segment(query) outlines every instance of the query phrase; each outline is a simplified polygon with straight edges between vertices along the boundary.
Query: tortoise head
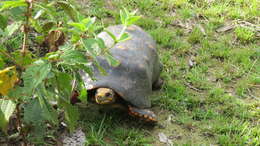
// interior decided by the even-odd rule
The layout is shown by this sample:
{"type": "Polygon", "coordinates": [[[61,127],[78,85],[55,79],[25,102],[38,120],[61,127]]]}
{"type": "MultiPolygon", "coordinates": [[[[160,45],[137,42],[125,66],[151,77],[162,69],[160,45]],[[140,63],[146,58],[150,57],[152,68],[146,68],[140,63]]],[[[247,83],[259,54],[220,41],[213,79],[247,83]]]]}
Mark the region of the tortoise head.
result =
{"type": "Polygon", "coordinates": [[[101,104],[107,104],[114,103],[115,101],[115,93],[112,89],[106,88],[98,88],[96,91],[95,97],[96,103],[101,104]]]}

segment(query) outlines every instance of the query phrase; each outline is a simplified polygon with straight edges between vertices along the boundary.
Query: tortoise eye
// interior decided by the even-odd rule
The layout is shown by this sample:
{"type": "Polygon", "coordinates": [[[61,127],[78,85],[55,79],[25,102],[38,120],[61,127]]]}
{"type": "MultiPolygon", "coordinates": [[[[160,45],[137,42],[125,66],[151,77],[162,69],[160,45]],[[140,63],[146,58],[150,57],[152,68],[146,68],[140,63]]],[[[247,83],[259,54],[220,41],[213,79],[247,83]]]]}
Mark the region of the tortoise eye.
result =
{"type": "Polygon", "coordinates": [[[111,96],[111,93],[105,93],[106,98],[107,97],[111,96]]]}

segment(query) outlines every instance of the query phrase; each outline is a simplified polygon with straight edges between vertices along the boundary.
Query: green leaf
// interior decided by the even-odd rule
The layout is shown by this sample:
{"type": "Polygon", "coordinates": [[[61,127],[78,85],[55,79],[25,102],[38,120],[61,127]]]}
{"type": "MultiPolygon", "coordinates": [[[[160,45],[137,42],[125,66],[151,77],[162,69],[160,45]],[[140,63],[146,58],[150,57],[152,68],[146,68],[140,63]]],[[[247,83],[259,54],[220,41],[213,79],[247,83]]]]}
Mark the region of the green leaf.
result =
{"type": "Polygon", "coordinates": [[[66,50],[61,56],[60,58],[64,61],[61,63],[72,65],[81,64],[85,64],[87,63],[87,59],[84,54],[79,51],[75,50],[66,50]]]}
{"type": "Polygon", "coordinates": [[[44,139],[46,135],[46,131],[47,127],[46,126],[46,121],[49,120],[45,118],[44,114],[44,110],[42,109],[38,99],[30,99],[23,107],[24,109],[23,120],[27,125],[31,125],[30,134],[28,135],[28,139],[33,142],[36,143],[44,142],[44,139]]]}
{"type": "Polygon", "coordinates": [[[70,25],[74,27],[79,30],[79,31],[84,32],[87,30],[86,26],[82,23],[71,22],[67,24],[70,25]]]}
{"type": "Polygon", "coordinates": [[[15,111],[16,105],[13,101],[9,100],[0,99],[0,127],[4,130],[2,131],[6,131],[7,130],[7,126],[10,118],[14,111],[15,111]]]}
{"type": "Polygon", "coordinates": [[[31,98],[32,91],[29,90],[25,87],[14,86],[16,87],[12,89],[11,89],[9,93],[8,92],[8,97],[14,98],[15,99],[19,99],[23,101],[25,101],[31,98]]]}
{"type": "Polygon", "coordinates": [[[71,131],[75,130],[78,124],[79,116],[79,111],[77,107],[72,105],[69,103],[62,100],[60,100],[59,105],[63,107],[65,114],[65,119],[67,124],[68,124],[70,131],[71,131]]]}
{"type": "Polygon", "coordinates": [[[38,44],[42,44],[43,43],[45,39],[44,35],[40,35],[35,37],[35,40],[38,44]]]}
{"type": "Polygon", "coordinates": [[[43,84],[42,84],[38,86],[37,91],[38,98],[40,105],[40,106],[43,111],[43,115],[45,118],[47,120],[51,122],[56,125],[58,124],[58,116],[57,112],[51,105],[48,101],[47,98],[49,94],[47,92],[43,84]]]}
{"type": "Polygon", "coordinates": [[[0,10],[1,11],[6,10],[4,9],[9,9],[21,6],[27,6],[26,2],[24,1],[26,0],[18,0],[14,1],[4,1],[0,2],[1,5],[2,3],[2,6],[0,10]]]}
{"type": "Polygon", "coordinates": [[[40,104],[38,99],[31,99],[28,103],[24,105],[24,116],[23,118],[25,123],[29,124],[33,124],[34,125],[38,123],[43,123],[45,119],[44,119],[43,115],[43,111],[40,104]]]}
{"type": "Polygon", "coordinates": [[[127,21],[127,26],[129,26],[133,24],[141,18],[141,16],[134,16],[130,17],[127,21]]]}
{"type": "Polygon", "coordinates": [[[131,38],[128,33],[123,33],[123,35],[121,35],[121,36],[117,41],[117,42],[121,42],[131,39],[131,38]]]}
{"type": "Polygon", "coordinates": [[[120,10],[120,16],[121,22],[123,25],[127,25],[127,21],[129,13],[128,12],[124,7],[124,10],[120,10]]]}
{"type": "Polygon", "coordinates": [[[44,10],[39,10],[39,12],[38,10],[33,18],[34,19],[38,19],[44,12],[44,10]]]}
{"type": "Polygon", "coordinates": [[[23,54],[21,54],[20,50],[15,50],[17,51],[12,52],[12,55],[13,57],[19,65],[24,66],[24,67],[28,65],[32,64],[33,61],[32,54],[31,52],[26,53],[26,54],[24,57],[23,54]]]}
{"type": "Polygon", "coordinates": [[[19,22],[15,22],[10,25],[8,25],[5,31],[5,33],[8,35],[6,36],[10,36],[19,29],[22,23],[23,22],[17,21],[19,22]]]}
{"type": "Polygon", "coordinates": [[[97,39],[89,38],[91,39],[85,39],[81,41],[83,41],[84,49],[86,49],[90,54],[91,56],[92,54],[92,57],[98,56],[101,52],[101,48],[100,45],[102,45],[101,42],[98,42],[97,39]]]}
{"type": "Polygon", "coordinates": [[[105,57],[109,64],[111,66],[115,67],[119,65],[121,63],[119,61],[114,58],[111,54],[107,53],[105,53],[105,57]]]}
{"type": "Polygon", "coordinates": [[[140,19],[140,16],[135,16],[136,11],[129,13],[129,12],[125,7],[124,9],[120,11],[120,15],[121,23],[125,26],[129,26],[133,24],[138,20],[140,19]]]}
{"type": "Polygon", "coordinates": [[[57,80],[57,84],[60,94],[61,92],[62,98],[63,98],[68,101],[70,100],[70,98],[72,90],[72,78],[70,74],[61,72],[57,72],[56,75],[57,80]]]}
{"type": "Polygon", "coordinates": [[[0,70],[4,68],[5,64],[4,60],[2,56],[0,56],[0,70]]]}
{"type": "Polygon", "coordinates": [[[50,72],[51,68],[51,64],[49,62],[42,60],[36,60],[32,65],[28,67],[22,75],[23,81],[24,79],[24,84],[27,90],[32,93],[37,86],[41,83],[43,82],[43,81],[47,76],[50,72]]]}
{"type": "Polygon", "coordinates": [[[108,35],[112,38],[114,42],[117,42],[117,39],[115,35],[108,30],[105,29],[104,31],[107,32],[108,35]]]}
{"type": "Polygon", "coordinates": [[[24,7],[15,7],[15,8],[8,10],[8,14],[10,14],[10,18],[11,16],[12,20],[19,21],[24,21],[24,16],[20,14],[23,14],[24,12],[24,7]]]}
{"type": "Polygon", "coordinates": [[[39,3],[34,3],[34,6],[40,8],[43,12],[41,13],[45,13],[45,11],[47,15],[49,15],[51,20],[55,20],[55,19],[57,16],[57,12],[56,12],[54,7],[52,7],[53,3],[51,3],[47,5],[46,5],[39,3]]]}
{"type": "Polygon", "coordinates": [[[107,75],[107,74],[106,70],[102,67],[98,61],[94,61],[94,63],[102,75],[105,75],[103,76],[107,75]]]}
{"type": "Polygon", "coordinates": [[[77,20],[76,17],[77,19],[76,14],[77,14],[74,8],[69,2],[65,1],[58,1],[57,4],[66,12],[64,13],[68,13],[67,14],[73,21],[77,21],[77,20]]]}
{"type": "Polygon", "coordinates": [[[52,27],[55,26],[55,22],[47,22],[42,26],[42,30],[45,32],[49,32],[49,29],[50,31],[52,27]]]}
{"type": "Polygon", "coordinates": [[[87,103],[87,89],[85,87],[83,82],[81,82],[80,85],[80,93],[78,97],[78,100],[79,98],[81,102],[86,103],[87,103]]]}
{"type": "Polygon", "coordinates": [[[74,43],[74,44],[78,42],[80,40],[80,36],[79,33],[73,33],[71,39],[72,43],[74,43]]]}
{"type": "Polygon", "coordinates": [[[81,23],[85,24],[86,28],[89,29],[95,22],[96,18],[94,17],[92,18],[86,18],[81,21],[81,23]]]}
{"type": "Polygon", "coordinates": [[[50,131],[50,128],[49,130],[46,123],[44,123],[40,122],[42,123],[37,123],[31,127],[30,131],[30,135],[29,133],[27,138],[28,140],[29,141],[35,145],[46,145],[46,137],[49,136],[49,133],[46,133],[50,131]]]}
{"type": "Polygon", "coordinates": [[[104,43],[103,39],[99,38],[96,38],[96,42],[98,43],[99,48],[104,49],[106,48],[105,41],[104,43]]]}
{"type": "Polygon", "coordinates": [[[3,30],[6,28],[8,23],[6,22],[8,21],[7,17],[0,14],[0,28],[3,30]]]}
{"type": "Polygon", "coordinates": [[[30,19],[30,22],[33,28],[39,33],[43,32],[42,31],[42,27],[39,25],[39,21],[34,19],[30,19]]]}

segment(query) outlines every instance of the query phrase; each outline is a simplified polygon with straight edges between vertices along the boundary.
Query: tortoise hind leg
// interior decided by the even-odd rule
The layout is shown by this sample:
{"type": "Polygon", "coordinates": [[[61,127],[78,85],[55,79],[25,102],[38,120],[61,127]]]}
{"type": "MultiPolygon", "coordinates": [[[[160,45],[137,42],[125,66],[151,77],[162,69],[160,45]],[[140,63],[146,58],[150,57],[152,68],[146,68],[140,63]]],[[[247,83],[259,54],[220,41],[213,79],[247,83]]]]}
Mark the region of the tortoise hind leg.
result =
{"type": "Polygon", "coordinates": [[[164,81],[160,78],[157,78],[159,79],[155,81],[152,86],[152,90],[157,90],[161,89],[162,86],[164,81]]]}
{"type": "Polygon", "coordinates": [[[156,115],[151,110],[147,109],[142,109],[130,106],[128,106],[129,113],[130,115],[145,121],[148,122],[155,123],[157,122],[156,115]]]}

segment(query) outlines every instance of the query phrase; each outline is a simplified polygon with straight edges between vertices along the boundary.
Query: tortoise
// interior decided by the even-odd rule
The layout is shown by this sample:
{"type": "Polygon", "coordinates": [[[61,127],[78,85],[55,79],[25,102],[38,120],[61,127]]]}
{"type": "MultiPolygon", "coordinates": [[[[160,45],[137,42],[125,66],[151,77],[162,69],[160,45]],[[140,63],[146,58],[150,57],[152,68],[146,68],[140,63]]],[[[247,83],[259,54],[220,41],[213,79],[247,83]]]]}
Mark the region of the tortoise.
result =
{"type": "MultiPolygon", "coordinates": [[[[80,74],[88,91],[88,95],[90,95],[92,100],[98,104],[106,105],[110,104],[119,103],[125,107],[130,115],[134,116],[146,121],[151,122],[157,122],[157,118],[153,111],[150,110],[151,106],[151,100],[147,97],[151,94],[152,90],[159,89],[162,84],[163,80],[159,77],[162,70],[162,64],[160,63],[158,55],[156,49],[156,43],[149,34],[144,31],[139,27],[135,25],[131,25],[124,30],[131,36],[131,39],[115,44],[114,44],[113,40],[107,32],[102,32],[97,36],[102,39],[107,47],[111,47],[110,52],[116,60],[117,59],[120,63],[117,67],[110,66],[106,59],[102,56],[98,56],[97,60],[101,67],[105,70],[107,74],[105,75],[100,72],[97,66],[92,65],[94,80],[91,79],[88,74],[83,71],[80,71],[80,74]]],[[[111,33],[118,37],[123,27],[122,25],[115,25],[107,28],[111,33]]]]}

